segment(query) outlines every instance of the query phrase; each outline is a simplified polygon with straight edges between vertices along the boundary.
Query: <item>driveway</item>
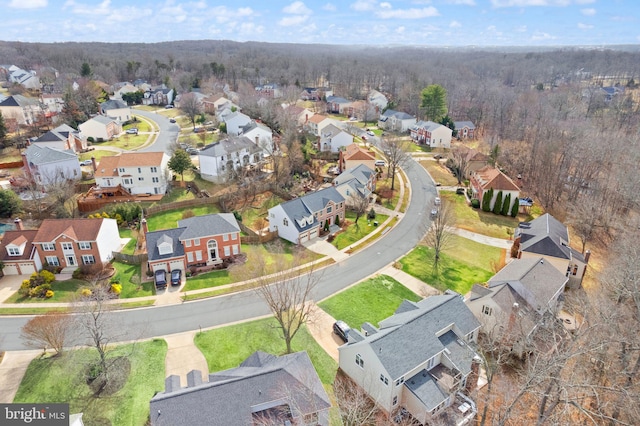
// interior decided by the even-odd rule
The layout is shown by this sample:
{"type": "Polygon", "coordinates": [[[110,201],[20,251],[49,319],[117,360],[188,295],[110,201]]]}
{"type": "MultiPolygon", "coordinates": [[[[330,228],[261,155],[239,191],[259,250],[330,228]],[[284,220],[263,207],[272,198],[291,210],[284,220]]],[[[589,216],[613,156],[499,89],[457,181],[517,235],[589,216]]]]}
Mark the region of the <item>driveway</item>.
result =
{"type": "Polygon", "coordinates": [[[186,387],[186,374],[193,370],[199,370],[202,374],[204,381],[208,381],[207,377],[209,373],[208,365],[204,356],[194,343],[194,338],[197,331],[191,331],[183,333],[175,334],[163,337],[167,343],[168,348],[165,360],[165,377],[172,375],[179,375],[181,382],[181,386],[186,387]]]}
{"type": "Polygon", "coordinates": [[[345,343],[333,332],[333,325],[336,320],[316,305],[314,304],[312,309],[312,313],[310,316],[310,320],[307,325],[309,332],[316,341],[337,363],[339,359],[338,347],[345,343]]]}
{"type": "Polygon", "coordinates": [[[20,289],[21,284],[24,279],[29,279],[30,275],[6,275],[0,279],[0,303],[5,301],[17,291],[20,289]]]}
{"type": "Polygon", "coordinates": [[[29,364],[35,357],[43,353],[41,350],[27,350],[29,351],[6,352],[0,365],[0,403],[12,403],[29,364]]]}

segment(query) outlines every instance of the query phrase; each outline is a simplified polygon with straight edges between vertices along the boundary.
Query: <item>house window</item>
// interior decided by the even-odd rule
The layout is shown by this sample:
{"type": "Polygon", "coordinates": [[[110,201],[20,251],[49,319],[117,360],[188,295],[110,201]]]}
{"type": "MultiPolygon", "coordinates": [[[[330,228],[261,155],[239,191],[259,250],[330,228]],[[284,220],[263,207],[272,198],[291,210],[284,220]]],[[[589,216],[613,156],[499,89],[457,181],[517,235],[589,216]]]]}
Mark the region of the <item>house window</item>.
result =
{"type": "Polygon", "coordinates": [[[157,167],[151,167],[151,172],[153,173],[157,173],[157,167]]]}
{"type": "Polygon", "coordinates": [[[141,173],[142,172],[140,167],[138,167],[138,173],[141,173]]]}
{"type": "Polygon", "coordinates": [[[429,370],[434,367],[435,361],[435,357],[431,357],[427,362],[427,366],[426,369],[429,370]]]}
{"type": "Polygon", "coordinates": [[[331,213],[332,211],[332,206],[328,206],[326,210],[327,214],[331,213]]]}
{"type": "Polygon", "coordinates": [[[490,316],[492,315],[492,308],[485,305],[483,305],[482,310],[483,314],[490,316]]]}
{"type": "Polygon", "coordinates": [[[194,246],[199,246],[200,244],[200,240],[201,239],[198,238],[194,239],[194,243],[193,241],[194,246]]]}
{"type": "Polygon", "coordinates": [[[7,250],[9,255],[12,256],[16,256],[20,255],[19,249],[15,247],[8,247],[7,250]]]}
{"type": "Polygon", "coordinates": [[[388,385],[388,378],[382,374],[380,374],[380,381],[384,383],[386,385],[388,385]]]}
{"type": "Polygon", "coordinates": [[[46,256],[45,259],[46,263],[51,266],[60,266],[60,264],[58,258],[55,256],[46,256]]]}
{"type": "Polygon", "coordinates": [[[209,252],[209,256],[211,260],[214,260],[218,258],[217,247],[217,242],[214,240],[210,240],[207,245],[208,250],[209,252]]]}
{"type": "Polygon", "coordinates": [[[576,276],[578,271],[578,266],[576,265],[573,266],[572,275],[575,276],[576,276]]]}
{"type": "Polygon", "coordinates": [[[85,265],[95,264],[95,259],[93,255],[82,255],[82,260],[85,265]]]}
{"type": "Polygon", "coordinates": [[[229,234],[223,234],[223,241],[228,241],[229,239],[229,234]]]}
{"type": "Polygon", "coordinates": [[[392,405],[395,405],[393,406],[397,405],[398,401],[398,397],[397,395],[393,397],[393,401],[392,405]]]}
{"type": "Polygon", "coordinates": [[[139,177],[138,180],[140,181],[144,181],[144,177],[139,177]]]}
{"type": "Polygon", "coordinates": [[[124,168],[120,168],[117,170],[121,173],[124,173],[125,171],[125,169],[124,168]]]}
{"type": "Polygon", "coordinates": [[[192,263],[193,261],[193,252],[188,252],[187,255],[187,259],[189,263],[192,263]]]}
{"type": "Polygon", "coordinates": [[[396,387],[402,385],[404,382],[404,376],[402,376],[402,377],[398,379],[395,381],[395,385],[396,387]]]}
{"type": "Polygon", "coordinates": [[[64,251],[71,251],[73,250],[73,246],[72,243],[67,242],[63,242],[62,241],[61,246],[64,251]]]}
{"type": "Polygon", "coordinates": [[[55,244],[53,243],[43,243],[42,245],[42,249],[45,251],[54,251],[55,249],[55,244]]]}
{"type": "Polygon", "coordinates": [[[157,177],[152,177],[152,181],[153,183],[157,183],[159,182],[159,178],[157,177]]]}
{"type": "Polygon", "coordinates": [[[237,240],[237,235],[238,235],[237,233],[233,233],[232,236],[232,240],[237,240]]]}
{"type": "Polygon", "coordinates": [[[195,250],[196,260],[197,261],[199,262],[202,261],[202,252],[201,250],[197,250],[196,252],[195,250]]]}
{"type": "Polygon", "coordinates": [[[288,219],[286,218],[283,219],[283,224],[284,226],[288,226],[288,219]]]}
{"type": "Polygon", "coordinates": [[[474,339],[473,338],[474,333],[473,332],[469,333],[466,337],[466,341],[468,342],[470,342],[474,339]]]}
{"type": "Polygon", "coordinates": [[[225,257],[231,256],[230,255],[230,248],[229,246],[225,246],[224,249],[224,253],[225,257]]]}
{"type": "Polygon", "coordinates": [[[185,240],[185,246],[187,247],[191,247],[191,240],[185,240]]]}
{"type": "Polygon", "coordinates": [[[123,181],[125,185],[132,185],[133,183],[133,179],[125,178],[123,181]]]}
{"type": "Polygon", "coordinates": [[[239,251],[237,243],[236,245],[235,243],[232,247],[232,251],[233,255],[235,255],[239,254],[239,251]]]}
{"type": "Polygon", "coordinates": [[[316,412],[312,413],[304,415],[304,424],[312,426],[313,425],[317,425],[318,423],[318,414],[319,413],[316,412]]]}
{"type": "Polygon", "coordinates": [[[363,368],[364,364],[364,360],[362,358],[360,354],[356,354],[356,356],[355,360],[356,364],[363,368]]]}
{"type": "Polygon", "coordinates": [[[80,250],[86,250],[91,249],[91,243],[89,242],[79,242],[78,245],[80,250]]]}

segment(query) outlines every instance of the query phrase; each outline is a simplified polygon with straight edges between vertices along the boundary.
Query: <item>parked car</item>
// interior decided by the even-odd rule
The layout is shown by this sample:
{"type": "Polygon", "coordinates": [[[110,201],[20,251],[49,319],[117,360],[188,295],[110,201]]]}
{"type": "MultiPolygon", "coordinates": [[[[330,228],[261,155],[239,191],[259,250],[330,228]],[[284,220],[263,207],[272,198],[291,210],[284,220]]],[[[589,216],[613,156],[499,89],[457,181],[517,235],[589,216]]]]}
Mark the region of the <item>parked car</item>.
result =
{"type": "Polygon", "coordinates": [[[344,321],[340,320],[339,320],[334,323],[333,328],[333,332],[341,338],[345,343],[348,342],[348,336],[350,329],[350,328],[344,321]]]}
{"type": "Polygon", "coordinates": [[[168,120],[170,121],[168,122],[172,123],[176,123],[176,120],[172,118],[168,120]]]}
{"type": "Polygon", "coordinates": [[[170,109],[174,108],[174,105],[169,104],[165,106],[166,109],[170,109]]]}
{"type": "Polygon", "coordinates": [[[128,134],[136,134],[137,136],[138,132],[138,129],[136,128],[129,128],[131,129],[127,129],[126,132],[128,134]]]}
{"type": "Polygon", "coordinates": [[[377,167],[384,167],[386,166],[386,162],[383,160],[376,160],[374,164],[377,167]]]}
{"type": "Polygon", "coordinates": [[[193,131],[195,133],[200,133],[205,131],[205,129],[200,127],[198,128],[194,128],[193,131]]]}
{"type": "Polygon", "coordinates": [[[189,147],[184,150],[191,155],[195,155],[198,154],[198,149],[191,147],[189,147]]]}
{"type": "Polygon", "coordinates": [[[166,288],[167,284],[166,276],[166,272],[164,269],[160,269],[155,271],[155,283],[156,289],[162,289],[166,288]]]}
{"type": "Polygon", "coordinates": [[[440,197],[436,197],[434,201],[434,203],[437,207],[438,206],[441,204],[441,199],[440,197]]]}
{"type": "Polygon", "coordinates": [[[375,133],[373,131],[369,130],[368,129],[367,134],[370,136],[375,136],[375,133]]]}
{"type": "Polygon", "coordinates": [[[431,211],[431,217],[434,218],[438,215],[438,211],[437,208],[433,208],[431,211]]]}
{"type": "Polygon", "coordinates": [[[171,285],[174,286],[178,286],[181,284],[181,280],[182,270],[178,269],[173,269],[171,272],[171,285]]]}
{"type": "Polygon", "coordinates": [[[80,161],[80,165],[83,166],[88,166],[92,165],[92,160],[88,159],[86,160],[80,161]]]}
{"type": "Polygon", "coordinates": [[[461,195],[463,195],[465,192],[464,188],[460,187],[459,186],[456,190],[456,194],[461,195]]]}

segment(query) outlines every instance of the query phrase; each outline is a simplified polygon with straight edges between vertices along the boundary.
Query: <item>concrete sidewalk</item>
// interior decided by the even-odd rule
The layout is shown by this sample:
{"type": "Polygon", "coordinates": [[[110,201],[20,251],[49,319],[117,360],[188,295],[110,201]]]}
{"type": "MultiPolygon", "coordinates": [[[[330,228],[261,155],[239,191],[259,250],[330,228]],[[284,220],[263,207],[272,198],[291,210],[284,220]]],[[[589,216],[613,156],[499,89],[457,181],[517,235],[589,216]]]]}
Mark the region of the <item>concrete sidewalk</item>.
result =
{"type": "Polygon", "coordinates": [[[26,371],[31,361],[44,352],[40,350],[31,350],[29,351],[19,351],[5,352],[4,357],[0,365],[0,403],[12,403],[26,371]]]}
{"type": "Polygon", "coordinates": [[[452,232],[464,238],[472,240],[482,244],[500,248],[510,250],[513,244],[512,240],[503,239],[492,237],[487,236],[462,229],[458,228],[453,228],[452,232]]]}
{"type": "Polygon", "coordinates": [[[209,371],[208,366],[204,356],[200,350],[195,346],[194,340],[197,330],[188,332],[164,336],[165,341],[167,342],[168,348],[165,360],[165,377],[172,375],[179,375],[181,382],[181,386],[185,387],[187,385],[186,376],[191,370],[200,370],[204,379],[208,378],[209,371]]]}
{"type": "Polygon", "coordinates": [[[441,294],[441,292],[428,284],[408,274],[401,270],[396,268],[392,265],[388,265],[377,273],[388,275],[408,288],[421,297],[428,297],[428,296],[441,294]]]}

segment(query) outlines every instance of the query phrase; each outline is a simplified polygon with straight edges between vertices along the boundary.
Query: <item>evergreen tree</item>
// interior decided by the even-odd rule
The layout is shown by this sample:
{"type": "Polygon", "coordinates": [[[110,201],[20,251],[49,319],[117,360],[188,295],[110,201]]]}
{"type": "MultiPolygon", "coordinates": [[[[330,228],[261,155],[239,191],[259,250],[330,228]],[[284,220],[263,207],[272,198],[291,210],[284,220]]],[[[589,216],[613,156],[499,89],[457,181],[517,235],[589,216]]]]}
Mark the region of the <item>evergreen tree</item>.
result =
{"type": "Polygon", "coordinates": [[[184,181],[184,171],[188,170],[194,166],[191,160],[190,156],[186,151],[182,149],[177,149],[171,158],[168,163],[168,168],[174,172],[181,174],[181,180],[184,181]]]}
{"type": "Polygon", "coordinates": [[[497,194],[496,198],[492,211],[495,214],[501,214],[503,199],[502,200],[503,195],[501,189],[497,194]]]}
{"type": "Polygon", "coordinates": [[[7,131],[2,112],[0,112],[0,145],[1,143],[4,147],[5,146],[6,138],[7,131]]]}
{"type": "Polygon", "coordinates": [[[511,209],[511,217],[515,218],[518,214],[519,210],[519,203],[517,199],[516,199],[511,209]]]}
{"type": "Polygon", "coordinates": [[[86,62],[84,62],[81,67],[80,75],[83,77],[90,77],[92,73],[92,71],[90,65],[86,62]]]}
{"type": "Polygon", "coordinates": [[[509,215],[510,211],[511,199],[511,195],[509,192],[504,199],[504,200],[502,205],[501,214],[505,216],[509,215]]]}
{"type": "Polygon", "coordinates": [[[438,122],[447,114],[447,102],[446,98],[447,94],[446,90],[442,86],[435,84],[428,86],[421,91],[421,101],[420,108],[423,109],[426,119],[431,121],[438,122]]]}
{"type": "Polygon", "coordinates": [[[493,197],[493,188],[490,188],[490,189],[484,192],[482,203],[482,210],[486,212],[492,211],[491,210],[491,201],[493,197]]]}

